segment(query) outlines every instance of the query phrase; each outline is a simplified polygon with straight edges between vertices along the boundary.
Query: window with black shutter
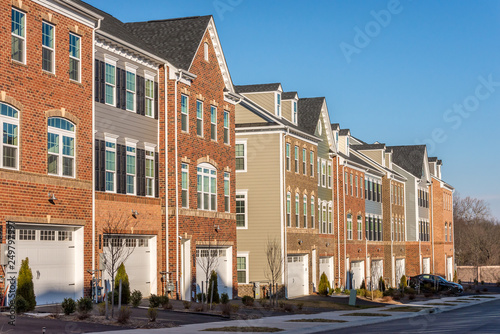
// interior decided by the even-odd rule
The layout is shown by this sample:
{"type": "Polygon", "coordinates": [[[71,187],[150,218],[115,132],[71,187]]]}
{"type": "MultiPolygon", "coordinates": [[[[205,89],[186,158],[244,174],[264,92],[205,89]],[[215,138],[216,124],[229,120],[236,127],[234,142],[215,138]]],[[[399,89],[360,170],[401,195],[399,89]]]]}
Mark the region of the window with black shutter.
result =
{"type": "Polygon", "coordinates": [[[100,61],[96,59],[95,62],[95,67],[94,72],[95,70],[94,87],[94,98],[96,102],[99,102],[100,100],[100,61]]]}
{"type": "Polygon", "coordinates": [[[159,119],[159,87],[158,82],[155,82],[154,87],[155,87],[154,94],[154,101],[155,99],[154,108],[154,117],[155,119],[159,119]]]}
{"type": "Polygon", "coordinates": [[[105,64],[103,61],[99,61],[99,87],[100,85],[99,92],[99,102],[101,103],[105,103],[105,64]]]}
{"type": "Polygon", "coordinates": [[[106,153],[105,146],[105,141],[101,140],[99,142],[99,190],[104,192],[105,190],[105,175],[106,171],[105,166],[105,151],[106,153]]]}
{"type": "Polygon", "coordinates": [[[143,149],[137,149],[137,195],[140,196],[145,196],[145,184],[146,180],[145,175],[145,150],[143,149]]]}
{"type": "Polygon", "coordinates": [[[94,158],[94,166],[95,174],[94,187],[95,191],[99,191],[100,189],[100,167],[99,169],[100,163],[100,140],[95,139],[94,158]]]}
{"type": "Polygon", "coordinates": [[[159,155],[156,151],[155,156],[155,197],[158,198],[159,198],[159,155]]]}

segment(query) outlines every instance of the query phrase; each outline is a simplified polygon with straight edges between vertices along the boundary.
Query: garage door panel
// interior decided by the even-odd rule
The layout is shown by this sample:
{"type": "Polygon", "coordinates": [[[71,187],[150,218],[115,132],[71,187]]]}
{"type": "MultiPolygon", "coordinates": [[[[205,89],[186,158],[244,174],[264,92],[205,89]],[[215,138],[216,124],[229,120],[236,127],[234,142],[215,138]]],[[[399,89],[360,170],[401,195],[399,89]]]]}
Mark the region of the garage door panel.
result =
{"type": "MultiPolygon", "coordinates": [[[[217,281],[219,294],[227,293],[230,299],[232,299],[232,283],[233,285],[232,276],[232,262],[229,257],[232,253],[232,247],[226,248],[213,248],[209,250],[212,251],[211,257],[217,255],[217,258],[212,266],[216,272],[219,280],[217,281]]],[[[203,283],[203,289],[206,293],[207,289],[205,279],[205,272],[207,265],[207,260],[208,248],[204,247],[197,247],[196,252],[196,291],[197,293],[201,292],[202,281],[203,283]]]]}
{"type": "Polygon", "coordinates": [[[292,256],[288,256],[287,260],[288,270],[288,275],[287,279],[288,283],[287,292],[289,298],[292,298],[309,294],[308,293],[308,260],[307,255],[296,255],[292,256]]]}

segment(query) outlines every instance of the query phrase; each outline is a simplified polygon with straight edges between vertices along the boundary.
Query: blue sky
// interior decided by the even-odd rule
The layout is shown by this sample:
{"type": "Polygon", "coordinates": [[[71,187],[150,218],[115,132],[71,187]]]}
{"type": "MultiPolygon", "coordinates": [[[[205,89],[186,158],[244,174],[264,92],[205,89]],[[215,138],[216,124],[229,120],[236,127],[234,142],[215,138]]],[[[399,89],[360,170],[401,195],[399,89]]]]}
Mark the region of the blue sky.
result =
{"type": "Polygon", "coordinates": [[[300,97],[326,96],[332,122],[339,122],[342,128],[350,128],[353,135],[368,142],[383,142],[389,145],[418,144],[427,143],[431,155],[443,160],[443,179],[454,186],[462,196],[472,196],[487,200],[495,216],[500,219],[500,179],[494,175],[500,170],[500,56],[500,2],[495,0],[469,1],[347,1],[326,1],[186,0],[182,1],[162,0],[109,0],[105,1],[87,0],[93,5],[126,22],[213,14],[234,84],[281,82],[285,91],[298,91],[300,97]]]}

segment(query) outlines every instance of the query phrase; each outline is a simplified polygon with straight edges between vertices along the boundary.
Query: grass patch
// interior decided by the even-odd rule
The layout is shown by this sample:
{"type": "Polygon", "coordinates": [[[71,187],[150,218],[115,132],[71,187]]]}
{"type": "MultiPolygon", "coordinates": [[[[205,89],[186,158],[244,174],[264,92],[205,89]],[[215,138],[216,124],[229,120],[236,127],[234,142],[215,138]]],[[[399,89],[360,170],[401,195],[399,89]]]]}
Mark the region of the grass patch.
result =
{"type": "Polygon", "coordinates": [[[385,309],[384,311],[391,312],[418,312],[428,308],[422,307],[404,306],[400,307],[397,307],[385,309]]]}
{"type": "Polygon", "coordinates": [[[425,305],[441,306],[456,306],[456,304],[446,303],[428,303],[425,305]]]}
{"type": "Polygon", "coordinates": [[[228,332],[261,332],[265,333],[272,332],[278,332],[283,331],[283,329],[270,327],[244,327],[230,326],[226,326],[228,327],[212,328],[205,329],[202,331],[207,331],[228,332]]]}
{"type": "Polygon", "coordinates": [[[392,316],[388,314],[370,313],[349,313],[347,314],[343,314],[343,316],[351,316],[368,317],[387,317],[392,316]]]}
{"type": "Polygon", "coordinates": [[[290,300],[286,302],[297,306],[297,304],[301,303],[303,308],[323,308],[337,310],[352,310],[367,309],[377,307],[383,307],[379,305],[363,305],[351,306],[347,304],[341,304],[326,300],[302,301],[298,301],[290,300]]]}
{"type": "Polygon", "coordinates": [[[473,296],[470,298],[488,298],[491,299],[496,297],[490,296],[473,296]]]}
{"type": "Polygon", "coordinates": [[[348,321],[342,320],[325,319],[319,318],[315,318],[313,319],[296,319],[286,321],[288,322],[308,322],[327,323],[343,323],[348,321]]]}

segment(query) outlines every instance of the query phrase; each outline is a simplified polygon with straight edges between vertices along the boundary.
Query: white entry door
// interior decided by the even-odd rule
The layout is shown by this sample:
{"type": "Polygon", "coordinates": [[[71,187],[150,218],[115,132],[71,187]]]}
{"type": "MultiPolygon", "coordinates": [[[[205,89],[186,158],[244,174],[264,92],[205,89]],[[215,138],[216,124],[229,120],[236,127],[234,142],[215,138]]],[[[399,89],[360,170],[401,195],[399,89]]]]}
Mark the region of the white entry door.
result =
{"type": "Polygon", "coordinates": [[[430,274],[430,258],[423,258],[423,274],[430,274]]]}
{"type": "Polygon", "coordinates": [[[312,252],[312,276],[313,292],[317,292],[317,267],[316,260],[317,262],[316,251],[317,253],[316,249],[313,249],[312,252]]]}
{"type": "Polygon", "coordinates": [[[324,273],[325,273],[332,288],[334,287],[334,270],[333,265],[334,261],[333,256],[329,257],[320,257],[320,276],[324,273]]]}
{"type": "Polygon", "coordinates": [[[447,279],[448,281],[452,281],[453,279],[453,264],[452,257],[448,257],[447,260],[447,279]]]}
{"type": "Polygon", "coordinates": [[[308,273],[308,255],[295,255],[291,256],[288,256],[287,263],[288,266],[287,293],[288,298],[298,297],[299,296],[308,295],[309,291],[308,286],[309,286],[308,273]]]}
{"type": "Polygon", "coordinates": [[[400,284],[401,278],[405,273],[405,259],[396,259],[396,278],[395,283],[397,288],[400,284]]]}
{"type": "Polygon", "coordinates": [[[352,263],[351,261],[352,283],[352,288],[355,289],[359,289],[365,277],[364,266],[364,261],[353,261],[352,263]]]}
{"type": "Polygon", "coordinates": [[[191,272],[191,240],[183,240],[181,246],[181,258],[182,274],[181,295],[183,300],[191,301],[191,281],[192,277],[191,272]]]}
{"type": "Polygon", "coordinates": [[[22,260],[28,258],[33,277],[33,282],[37,305],[59,303],[65,298],[79,299],[83,294],[83,228],[41,225],[16,224],[16,261],[17,271],[19,271],[22,260]]]}
{"type": "Polygon", "coordinates": [[[379,283],[381,276],[383,279],[383,260],[373,260],[371,266],[371,275],[373,284],[372,288],[375,290],[379,289],[379,283]]]}

